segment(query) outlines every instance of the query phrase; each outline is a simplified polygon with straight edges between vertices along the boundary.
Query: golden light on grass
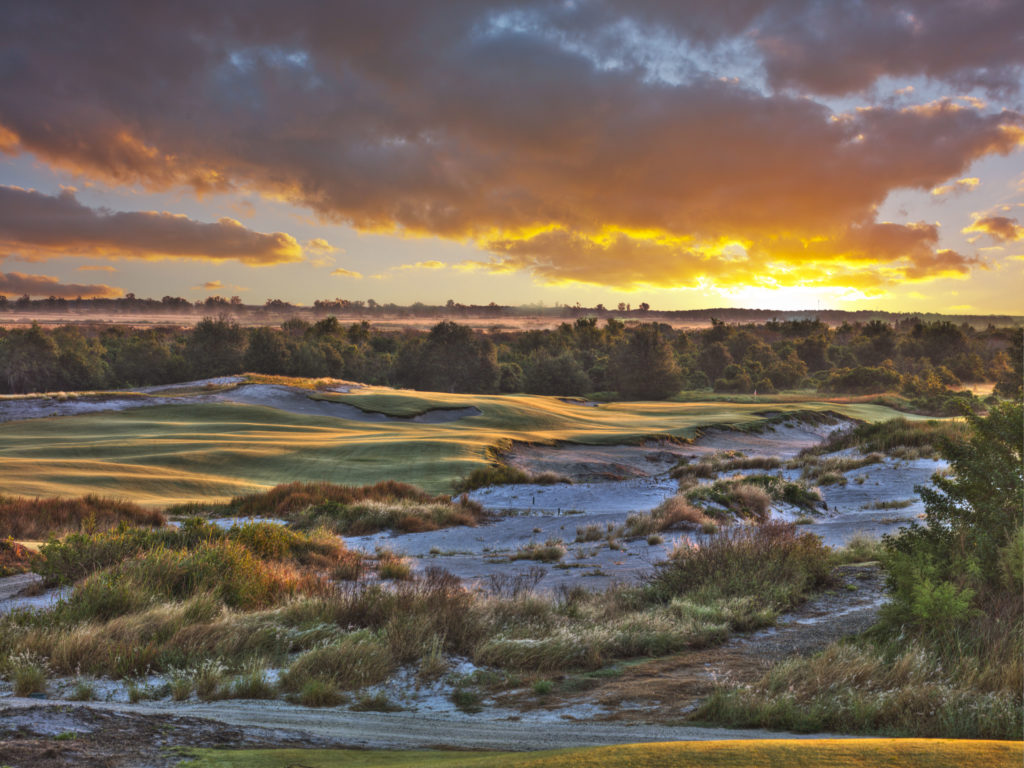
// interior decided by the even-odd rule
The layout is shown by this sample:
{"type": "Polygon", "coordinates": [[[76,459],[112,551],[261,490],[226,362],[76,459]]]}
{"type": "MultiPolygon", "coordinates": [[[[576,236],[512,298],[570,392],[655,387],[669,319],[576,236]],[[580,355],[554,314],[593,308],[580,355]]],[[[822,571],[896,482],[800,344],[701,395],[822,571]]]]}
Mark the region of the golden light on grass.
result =
{"type": "Polygon", "coordinates": [[[0,479],[6,494],[26,496],[78,496],[94,492],[154,506],[197,500],[220,500],[249,491],[265,490],[284,481],[321,481],[360,485],[394,478],[395,466],[403,466],[402,479],[435,493],[450,492],[457,480],[488,464],[492,448],[515,441],[542,443],[622,444],[638,442],[654,434],[690,439],[700,427],[715,425],[750,426],[766,420],[765,412],[833,411],[854,419],[871,422],[888,420],[901,414],[887,407],[861,402],[778,400],[770,402],[618,402],[591,408],[549,397],[529,395],[474,395],[418,392],[370,387],[353,394],[316,394],[369,411],[405,417],[434,408],[478,407],[482,414],[446,423],[420,423],[403,420],[366,422],[300,415],[266,407],[226,403],[182,404],[0,424],[0,479]]]}
{"type": "Polygon", "coordinates": [[[278,750],[191,750],[192,760],[182,764],[191,768],[279,768],[299,764],[312,768],[433,768],[443,766],[454,768],[583,768],[778,768],[874,768],[882,765],[892,768],[1018,768],[1024,759],[1024,745],[1018,742],[912,739],[828,739],[752,740],[653,743],[526,753],[483,753],[420,751],[282,749],[278,750]]]}

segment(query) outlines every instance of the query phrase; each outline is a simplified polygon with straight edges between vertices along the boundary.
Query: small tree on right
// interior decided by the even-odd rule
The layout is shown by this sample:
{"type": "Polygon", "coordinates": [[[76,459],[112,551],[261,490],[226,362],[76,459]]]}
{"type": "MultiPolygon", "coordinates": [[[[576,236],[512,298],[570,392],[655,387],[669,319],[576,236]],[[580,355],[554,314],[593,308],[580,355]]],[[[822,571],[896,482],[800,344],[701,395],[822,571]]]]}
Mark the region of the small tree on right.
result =
{"type": "Polygon", "coordinates": [[[967,636],[972,618],[1018,620],[1022,611],[1024,547],[1024,479],[1022,475],[1022,452],[1024,448],[1024,411],[1020,400],[995,404],[984,418],[969,413],[970,433],[965,442],[946,442],[941,451],[950,464],[949,475],[935,474],[932,486],[917,487],[926,507],[925,525],[912,524],[897,535],[886,537],[891,603],[884,607],[883,618],[890,629],[909,629],[937,637],[967,636]]]}

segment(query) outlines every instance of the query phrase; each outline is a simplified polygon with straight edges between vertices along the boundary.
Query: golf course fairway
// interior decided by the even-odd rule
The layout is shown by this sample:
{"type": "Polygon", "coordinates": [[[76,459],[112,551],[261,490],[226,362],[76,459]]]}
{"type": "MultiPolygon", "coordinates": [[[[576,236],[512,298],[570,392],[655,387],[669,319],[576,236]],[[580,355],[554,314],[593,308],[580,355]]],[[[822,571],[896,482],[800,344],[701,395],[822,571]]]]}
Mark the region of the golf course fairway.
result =
{"type": "Polygon", "coordinates": [[[493,450],[517,441],[536,443],[628,444],[653,436],[690,438],[703,427],[753,428],[781,415],[825,411],[872,423],[905,415],[877,404],[815,401],[777,403],[693,402],[616,402],[593,407],[552,397],[529,395],[461,395],[369,388],[353,394],[310,393],[312,400],[334,400],[367,412],[407,418],[374,421],[299,414],[280,408],[231,402],[188,402],[0,423],[0,484],[5,494],[28,497],[106,495],[150,505],[222,499],[292,481],[325,481],[348,484],[363,484],[397,478],[433,492],[451,492],[455,481],[492,460],[493,450]],[[480,414],[442,423],[415,422],[406,417],[429,410],[476,407],[480,414]]]}

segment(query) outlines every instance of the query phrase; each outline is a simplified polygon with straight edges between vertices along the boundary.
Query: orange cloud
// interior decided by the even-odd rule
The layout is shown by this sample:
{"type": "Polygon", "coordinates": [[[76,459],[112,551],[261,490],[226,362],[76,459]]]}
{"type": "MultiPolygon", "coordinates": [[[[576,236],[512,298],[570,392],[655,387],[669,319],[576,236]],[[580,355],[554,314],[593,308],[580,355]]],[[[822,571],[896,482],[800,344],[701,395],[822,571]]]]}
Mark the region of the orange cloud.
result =
{"type": "Polygon", "coordinates": [[[980,179],[976,177],[966,177],[949,184],[942,185],[935,187],[931,190],[931,194],[935,197],[943,197],[949,195],[959,195],[970,191],[976,188],[980,183],[980,179]]]}
{"type": "Polygon", "coordinates": [[[79,203],[70,189],[54,196],[10,186],[0,186],[0,250],[30,261],[40,261],[65,256],[149,259],[185,258],[213,261],[236,260],[251,266],[259,266],[299,261],[303,258],[302,248],[292,236],[279,232],[268,234],[252,231],[233,219],[223,218],[215,223],[198,222],[182,215],[152,212],[112,212],[90,208],[79,203]]]}
{"type": "Polygon", "coordinates": [[[437,260],[426,260],[408,264],[399,265],[391,268],[393,270],[434,270],[446,268],[447,263],[437,260]]]}
{"type": "Polygon", "coordinates": [[[354,271],[342,268],[338,268],[329,273],[333,276],[337,276],[348,277],[357,279],[361,279],[363,276],[360,272],[354,271]]]}
{"type": "Polygon", "coordinates": [[[971,225],[961,230],[965,233],[980,233],[985,234],[1000,242],[1015,242],[1024,239],[1024,227],[1020,226],[1017,219],[1005,216],[993,215],[986,215],[975,218],[971,225]]]}
{"type": "Polygon", "coordinates": [[[83,265],[76,268],[77,271],[92,271],[113,272],[117,271],[116,267],[109,265],[83,265]]]}
{"type": "Polygon", "coordinates": [[[316,253],[335,253],[343,250],[333,245],[323,238],[316,238],[309,240],[306,244],[306,249],[316,253]]]}
{"type": "Polygon", "coordinates": [[[124,295],[120,288],[102,284],[71,284],[63,283],[56,277],[44,275],[30,275],[17,272],[0,273],[0,295],[11,296],[19,296],[25,294],[32,296],[54,296],[60,298],[115,298],[124,295]]]}

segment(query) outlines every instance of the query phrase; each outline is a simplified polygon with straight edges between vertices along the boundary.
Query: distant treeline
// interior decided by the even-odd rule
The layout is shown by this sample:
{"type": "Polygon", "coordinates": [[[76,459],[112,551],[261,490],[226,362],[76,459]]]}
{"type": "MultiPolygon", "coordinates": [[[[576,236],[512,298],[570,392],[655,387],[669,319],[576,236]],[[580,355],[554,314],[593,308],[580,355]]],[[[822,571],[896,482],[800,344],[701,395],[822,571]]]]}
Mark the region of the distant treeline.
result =
{"type": "Polygon", "coordinates": [[[312,321],[331,316],[362,319],[399,318],[477,319],[546,318],[573,320],[583,317],[612,318],[645,322],[666,322],[676,325],[706,325],[714,318],[725,322],[747,324],[815,319],[833,327],[846,323],[866,323],[871,321],[896,322],[912,319],[929,322],[944,321],[969,324],[981,329],[991,324],[1010,327],[1024,327],[1024,317],[1007,315],[946,315],[930,313],[895,313],[876,310],[782,310],[727,308],[684,310],[658,310],[643,302],[636,305],[621,302],[615,307],[560,304],[552,306],[538,305],[463,304],[450,300],[441,306],[419,302],[409,305],[337,298],[316,301],[310,306],[296,305],[274,297],[261,304],[245,304],[238,295],[227,298],[216,295],[193,301],[181,297],[165,296],[160,299],[140,298],[131,293],[121,298],[69,299],[57,297],[34,299],[26,295],[13,299],[0,295],[0,323],[5,316],[24,317],[47,314],[111,318],[121,315],[176,316],[200,317],[228,315],[252,325],[297,317],[312,321]]]}
{"type": "Polygon", "coordinates": [[[625,399],[663,399],[683,390],[713,389],[719,392],[768,394],[784,389],[813,388],[824,393],[899,393],[920,402],[923,410],[948,410],[954,390],[963,382],[995,381],[998,393],[1012,397],[1021,387],[1021,329],[991,327],[981,330],[948,322],[903,321],[893,324],[875,321],[832,328],[819,321],[775,321],[759,325],[732,325],[715,320],[710,328],[685,331],[650,322],[629,327],[617,319],[578,318],[555,329],[486,334],[448,320],[439,323],[429,331],[376,331],[366,321],[343,326],[332,316],[313,323],[293,317],[278,327],[241,328],[232,318],[205,318],[193,328],[137,329],[125,326],[63,326],[48,331],[37,326],[0,331],[0,389],[7,393],[133,387],[248,372],[306,377],[331,377],[425,390],[468,393],[515,392],[569,396],[612,392],[625,399]]]}

